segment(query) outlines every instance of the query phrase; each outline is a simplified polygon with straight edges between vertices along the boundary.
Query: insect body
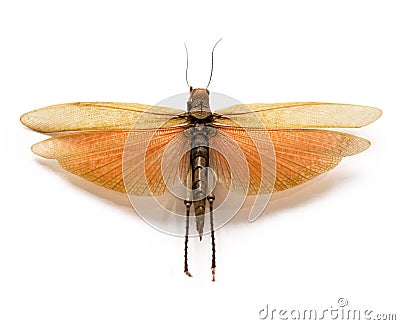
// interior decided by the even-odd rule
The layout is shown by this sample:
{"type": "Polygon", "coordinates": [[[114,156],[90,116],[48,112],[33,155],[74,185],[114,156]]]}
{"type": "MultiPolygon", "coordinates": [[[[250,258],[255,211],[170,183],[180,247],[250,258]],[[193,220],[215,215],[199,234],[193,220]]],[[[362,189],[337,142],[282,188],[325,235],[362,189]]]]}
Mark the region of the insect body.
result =
{"type": "Polygon", "coordinates": [[[191,147],[190,158],[192,177],[192,183],[194,210],[196,217],[197,230],[201,239],[203,233],[206,198],[208,194],[208,180],[206,168],[209,167],[209,144],[210,128],[206,126],[207,122],[212,116],[209,104],[209,93],[207,89],[191,89],[191,92],[189,100],[187,104],[188,116],[194,126],[191,130],[191,147]]]}

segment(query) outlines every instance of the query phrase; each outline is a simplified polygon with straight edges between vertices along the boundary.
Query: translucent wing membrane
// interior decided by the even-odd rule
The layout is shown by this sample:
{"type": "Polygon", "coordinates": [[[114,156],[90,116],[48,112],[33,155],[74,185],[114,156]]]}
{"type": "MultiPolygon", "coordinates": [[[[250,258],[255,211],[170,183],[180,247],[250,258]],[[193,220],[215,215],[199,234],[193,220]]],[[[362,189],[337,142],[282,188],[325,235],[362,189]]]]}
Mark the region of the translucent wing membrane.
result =
{"type": "Polygon", "coordinates": [[[75,132],[53,137],[33,145],[32,151],[45,158],[56,159],[63,168],[70,172],[97,184],[113,190],[122,192],[126,191],[123,178],[122,159],[124,149],[128,151],[129,168],[127,172],[132,176],[127,184],[128,191],[142,195],[161,194],[166,190],[161,174],[157,173],[161,165],[161,159],[165,146],[178,134],[184,130],[183,128],[168,128],[155,130],[107,131],[75,132]],[[145,177],[139,168],[144,156],[150,163],[146,165],[145,177]],[[126,144],[129,134],[131,140],[126,144]],[[146,178],[151,180],[147,185],[146,178]]]}
{"type": "Polygon", "coordinates": [[[139,195],[163,195],[167,189],[177,185],[180,179],[185,180],[190,167],[190,162],[189,155],[186,154],[190,147],[189,139],[182,134],[185,128],[181,127],[153,130],[132,130],[127,140],[123,158],[123,170],[125,186],[128,194],[139,195]]]}
{"type": "Polygon", "coordinates": [[[182,116],[185,112],[174,108],[153,106],[131,103],[95,102],[80,102],[76,103],[63,104],[50,106],[29,112],[21,116],[21,122],[26,126],[36,131],[47,133],[69,131],[94,130],[130,130],[133,126],[137,129],[145,129],[158,127],[165,122],[163,127],[179,125],[186,120],[182,116]]]}
{"type": "Polygon", "coordinates": [[[274,191],[281,191],[303,183],[335,167],[343,157],[353,155],[361,152],[367,149],[371,143],[368,140],[348,134],[339,132],[323,130],[276,130],[274,131],[269,131],[269,135],[274,145],[276,162],[276,179],[274,191]]]}
{"type": "Polygon", "coordinates": [[[271,193],[273,189],[275,178],[275,160],[273,147],[267,131],[261,132],[254,132],[254,130],[246,130],[241,128],[231,127],[218,128],[218,132],[215,137],[211,138],[210,143],[213,148],[210,153],[210,165],[215,171],[217,175],[217,181],[226,188],[251,195],[260,194],[271,193]],[[224,151],[224,156],[220,153],[224,151]]]}
{"type": "MultiPolygon", "coordinates": [[[[233,127],[220,127],[224,132],[237,142],[245,155],[250,173],[249,195],[262,194],[272,191],[281,191],[303,183],[335,167],[343,157],[356,154],[363,151],[369,147],[369,141],[349,134],[339,132],[323,130],[298,130],[294,129],[288,130],[277,130],[245,129],[233,127]],[[260,149],[255,147],[255,143],[263,144],[260,149]],[[262,173],[265,175],[262,182],[260,181],[262,173]],[[276,172],[276,180],[272,179],[276,172]],[[261,166],[261,161],[266,162],[261,166]]],[[[220,184],[225,186],[230,182],[229,175],[225,170],[224,164],[220,163],[217,167],[220,184]]],[[[240,170],[247,166],[234,165],[234,169],[229,172],[235,173],[240,177],[244,172],[240,170]]],[[[222,158],[216,157],[215,162],[220,162],[222,158]]]]}
{"type": "Polygon", "coordinates": [[[122,192],[124,191],[124,186],[122,182],[122,154],[129,131],[95,131],[91,132],[80,132],[67,134],[53,137],[38,143],[32,146],[32,151],[43,158],[56,159],[63,168],[72,173],[82,177],[90,181],[107,188],[122,192]]]}
{"type": "Polygon", "coordinates": [[[350,128],[361,127],[373,122],[380,117],[382,113],[379,109],[371,107],[345,104],[303,102],[295,103],[260,104],[236,105],[217,111],[219,115],[214,122],[225,125],[246,127],[247,128],[258,128],[257,122],[254,118],[254,114],[260,119],[264,127],[268,129],[287,129],[316,128],[350,128]]]}

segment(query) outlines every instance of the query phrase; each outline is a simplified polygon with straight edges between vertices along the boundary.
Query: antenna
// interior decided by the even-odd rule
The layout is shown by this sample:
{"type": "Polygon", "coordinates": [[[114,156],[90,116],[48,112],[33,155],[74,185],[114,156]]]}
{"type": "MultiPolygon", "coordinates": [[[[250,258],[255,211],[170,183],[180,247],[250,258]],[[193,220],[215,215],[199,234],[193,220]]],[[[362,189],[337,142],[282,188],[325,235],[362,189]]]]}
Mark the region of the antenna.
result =
{"type": "Polygon", "coordinates": [[[213,71],[213,64],[214,58],[213,60],[214,55],[214,51],[217,45],[222,39],[221,37],[215,44],[212,50],[212,56],[211,65],[211,69],[209,81],[207,85],[206,89],[208,88],[211,82],[213,71]]]}
{"type": "MultiPolygon", "coordinates": [[[[221,37],[215,44],[212,50],[212,53],[211,68],[209,81],[206,88],[206,89],[208,88],[211,82],[213,73],[214,57],[214,51],[219,42],[223,39],[221,37]]],[[[186,69],[185,73],[186,77],[186,82],[189,88],[191,88],[191,87],[188,81],[188,72],[189,58],[188,51],[186,43],[184,43],[185,48],[186,52],[186,69]]]]}
{"type": "Polygon", "coordinates": [[[188,55],[188,50],[185,42],[184,44],[186,52],[186,81],[189,88],[190,88],[190,86],[188,80],[188,66],[189,62],[188,55]]]}

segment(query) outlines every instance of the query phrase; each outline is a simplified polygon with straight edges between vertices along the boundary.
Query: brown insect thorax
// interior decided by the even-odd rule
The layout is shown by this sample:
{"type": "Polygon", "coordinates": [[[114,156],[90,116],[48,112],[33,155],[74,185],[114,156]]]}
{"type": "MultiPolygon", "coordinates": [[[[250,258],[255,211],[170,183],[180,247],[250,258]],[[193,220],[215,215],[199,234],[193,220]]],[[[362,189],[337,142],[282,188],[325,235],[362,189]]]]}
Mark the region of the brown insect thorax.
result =
{"type": "Polygon", "coordinates": [[[196,89],[191,88],[190,92],[190,96],[187,105],[187,109],[189,116],[195,119],[199,120],[203,120],[208,118],[212,116],[212,113],[210,109],[209,98],[209,93],[208,89],[200,88],[194,88],[196,89]]]}

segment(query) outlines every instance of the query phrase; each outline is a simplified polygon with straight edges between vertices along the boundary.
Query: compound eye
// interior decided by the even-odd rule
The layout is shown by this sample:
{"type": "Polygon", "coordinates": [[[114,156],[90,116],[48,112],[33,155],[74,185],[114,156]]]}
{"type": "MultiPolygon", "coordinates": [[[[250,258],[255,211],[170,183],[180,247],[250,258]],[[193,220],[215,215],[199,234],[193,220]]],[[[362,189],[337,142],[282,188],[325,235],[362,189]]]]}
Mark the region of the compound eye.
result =
{"type": "Polygon", "coordinates": [[[209,95],[210,93],[208,89],[206,89],[207,94],[209,95]]]}

